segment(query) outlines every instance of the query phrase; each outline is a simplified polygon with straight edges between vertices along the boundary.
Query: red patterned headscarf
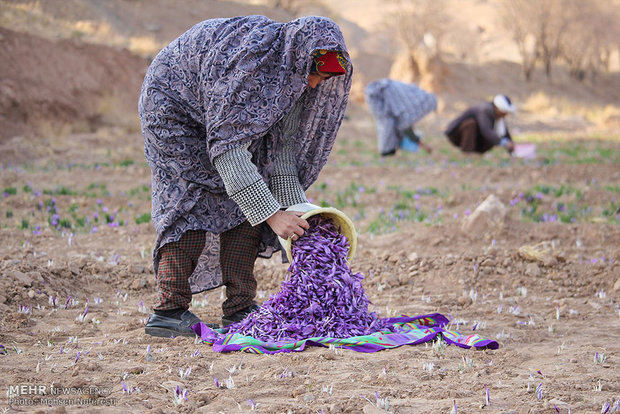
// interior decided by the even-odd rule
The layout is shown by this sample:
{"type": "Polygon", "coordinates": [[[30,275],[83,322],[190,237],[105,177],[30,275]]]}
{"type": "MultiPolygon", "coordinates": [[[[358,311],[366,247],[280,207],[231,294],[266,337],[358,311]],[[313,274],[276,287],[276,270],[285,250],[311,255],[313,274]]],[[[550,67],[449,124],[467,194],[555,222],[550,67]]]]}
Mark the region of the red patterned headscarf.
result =
{"type": "Polygon", "coordinates": [[[346,61],[341,52],[337,51],[329,51],[320,49],[313,52],[313,60],[310,72],[320,72],[329,74],[333,76],[338,75],[342,75],[346,73],[345,64],[346,66],[346,61]]]}

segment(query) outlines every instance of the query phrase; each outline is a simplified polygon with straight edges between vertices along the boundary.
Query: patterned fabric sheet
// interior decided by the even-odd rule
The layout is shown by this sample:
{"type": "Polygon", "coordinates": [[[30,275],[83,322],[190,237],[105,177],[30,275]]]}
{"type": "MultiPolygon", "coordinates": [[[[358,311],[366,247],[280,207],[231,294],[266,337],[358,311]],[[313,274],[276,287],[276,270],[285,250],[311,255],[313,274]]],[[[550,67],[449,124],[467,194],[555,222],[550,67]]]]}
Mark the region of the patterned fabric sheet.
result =
{"type": "Polygon", "coordinates": [[[415,345],[441,338],[446,343],[467,349],[473,347],[479,349],[498,349],[500,345],[496,341],[488,339],[476,334],[465,335],[444,328],[449,324],[448,318],[441,314],[436,313],[421,316],[386,318],[394,325],[394,332],[386,331],[376,332],[369,335],[346,338],[315,337],[302,340],[286,342],[264,342],[248,336],[243,336],[236,333],[226,333],[221,330],[213,330],[209,328],[202,322],[192,327],[203,343],[212,345],[215,352],[226,352],[241,351],[258,354],[273,354],[283,352],[303,351],[308,346],[318,346],[327,347],[331,345],[340,348],[369,353],[398,347],[404,345],[415,345]]]}

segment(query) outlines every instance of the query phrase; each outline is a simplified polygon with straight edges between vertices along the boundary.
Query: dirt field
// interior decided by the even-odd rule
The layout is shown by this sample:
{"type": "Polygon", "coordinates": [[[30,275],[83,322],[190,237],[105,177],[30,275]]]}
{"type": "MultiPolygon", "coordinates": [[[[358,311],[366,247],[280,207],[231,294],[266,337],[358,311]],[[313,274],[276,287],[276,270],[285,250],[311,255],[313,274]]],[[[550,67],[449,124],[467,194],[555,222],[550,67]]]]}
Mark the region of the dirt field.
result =
{"type": "MultiPolygon", "coordinates": [[[[484,157],[465,158],[439,137],[430,140],[436,155],[402,153],[384,161],[375,156],[373,132],[363,118],[345,122],[331,161],[309,193],[314,202],[337,206],[352,218],[359,232],[358,253],[351,268],[364,274],[366,293],[381,316],[444,313],[462,333],[475,332],[501,343],[497,351],[473,351],[452,347],[408,346],[372,354],[322,348],[275,356],[213,353],[211,347],[183,337],[172,340],[145,337],[143,326],[155,297],[150,253],[155,236],[150,223],[135,224],[149,211],[149,172],[141,157],[141,136],[120,137],[126,148],[108,145],[112,131],[70,138],[87,143],[94,150],[79,157],[68,149],[64,156],[43,158],[32,164],[7,167],[2,170],[2,200],[0,307],[2,311],[0,342],[5,348],[0,389],[23,383],[104,387],[116,405],[100,412],[150,411],[155,412],[230,412],[256,410],[260,412],[384,412],[383,400],[388,397],[387,411],[402,413],[450,412],[455,401],[460,412],[555,412],[599,412],[603,404],[620,398],[617,372],[619,315],[619,166],[620,143],[608,140],[550,141],[538,144],[538,159],[526,161],[511,159],[498,150],[484,157]],[[506,205],[507,218],[462,233],[462,221],[491,193],[506,205]],[[172,397],[177,385],[188,390],[188,400],[176,407],[172,397]],[[518,249],[539,244],[539,258],[526,258],[518,249]],[[235,380],[233,389],[222,385],[227,378],[235,380]],[[182,379],[178,372],[192,367],[191,373],[182,379]],[[490,406],[485,404],[485,385],[490,392],[490,406]],[[89,309],[84,321],[79,320],[87,305],[89,309]],[[535,391],[542,384],[541,398],[535,391]],[[122,382],[133,392],[124,392],[122,382]]],[[[287,268],[275,260],[259,262],[257,270],[261,300],[276,292],[287,268]]],[[[206,321],[220,320],[221,290],[196,295],[193,310],[206,321]]],[[[12,405],[10,410],[32,412],[32,408],[12,405]]],[[[80,408],[70,405],[53,410],[72,412],[80,408]]]]}
{"type": "MultiPolygon", "coordinates": [[[[232,7],[218,9],[223,16],[239,7],[226,2],[187,2],[176,18],[154,6],[150,15],[143,2],[116,0],[93,12],[99,2],[40,2],[34,19],[24,11],[31,2],[2,0],[0,43],[0,349],[0,412],[187,412],[222,413],[256,411],[266,413],[620,413],[619,357],[620,307],[620,135],[617,122],[617,73],[601,79],[597,86],[555,83],[518,84],[519,68],[513,63],[487,64],[495,83],[479,80],[480,68],[454,63],[446,92],[439,95],[441,109],[420,124],[434,153],[401,153],[384,160],[377,155],[373,120],[360,101],[352,101],[327,166],[307,194],[313,203],[338,207],[354,221],[359,238],[352,269],[365,275],[364,289],[381,317],[439,312],[450,318],[454,329],[464,334],[474,332],[499,342],[499,350],[468,350],[435,342],[366,354],[347,350],[313,347],[294,354],[213,353],[211,346],[189,338],[163,339],[144,335],[144,325],[156,296],[151,258],[155,235],[150,221],[150,172],[143,157],[143,144],[133,111],[146,60],[127,51],[101,46],[101,39],[120,33],[127,39],[154,33],[156,46],[220,3],[232,7]],[[513,92],[521,112],[509,121],[518,143],[533,142],[538,146],[535,159],[512,159],[499,148],[483,156],[465,156],[449,145],[440,130],[464,105],[499,90],[513,92]],[[504,204],[506,214],[473,223],[479,204],[493,194],[504,204]],[[89,387],[89,395],[38,395],[41,387],[89,387]],[[50,27],[62,27],[62,38],[78,36],[86,41],[54,40],[50,27]],[[595,125],[589,120],[595,115],[607,122],[595,125]],[[175,401],[176,387],[188,397],[175,401]],[[21,33],[30,24],[35,34],[21,33]],[[562,112],[564,103],[576,112],[562,112]],[[108,23],[91,23],[108,16],[108,23]]],[[[260,303],[277,291],[288,269],[274,258],[256,263],[260,303]]],[[[191,309],[206,322],[220,322],[222,289],[196,295],[191,309]]],[[[248,12],[263,13],[265,9],[247,6],[248,12]]]]}

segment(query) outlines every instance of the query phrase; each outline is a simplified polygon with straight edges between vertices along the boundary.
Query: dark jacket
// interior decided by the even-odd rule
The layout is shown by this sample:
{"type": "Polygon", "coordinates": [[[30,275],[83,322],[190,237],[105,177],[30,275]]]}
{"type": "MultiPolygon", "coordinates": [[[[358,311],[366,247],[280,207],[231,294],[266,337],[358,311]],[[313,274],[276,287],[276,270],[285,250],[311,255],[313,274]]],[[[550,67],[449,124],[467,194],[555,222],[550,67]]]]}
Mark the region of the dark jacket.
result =
{"type": "Polygon", "coordinates": [[[476,152],[486,152],[494,146],[500,145],[502,138],[513,140],[506,124],[506,132],[505,136],[501,137],[497,134],[494,128],[496,120],[494,106],[492,102],[487,102],[477,105],[471,106],[458,117],[451,122],[445,130],[445,134],[454,141],[453,139],[460,124],[467,119],[474,119],[478,128],[476,152]]]}

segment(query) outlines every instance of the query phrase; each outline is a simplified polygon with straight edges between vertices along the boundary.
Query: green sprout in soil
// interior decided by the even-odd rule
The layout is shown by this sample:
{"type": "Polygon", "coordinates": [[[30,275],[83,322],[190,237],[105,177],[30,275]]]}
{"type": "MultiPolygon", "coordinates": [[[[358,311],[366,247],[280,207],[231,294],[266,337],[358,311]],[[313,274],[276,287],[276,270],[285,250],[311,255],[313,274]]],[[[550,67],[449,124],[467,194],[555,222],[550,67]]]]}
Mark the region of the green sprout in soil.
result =
{"type": "Polygon", "coordinates": [[[151,213],[144,213],[140,215],[135,219],[136,224],[149,223],[151,220],[151,213]]]}

